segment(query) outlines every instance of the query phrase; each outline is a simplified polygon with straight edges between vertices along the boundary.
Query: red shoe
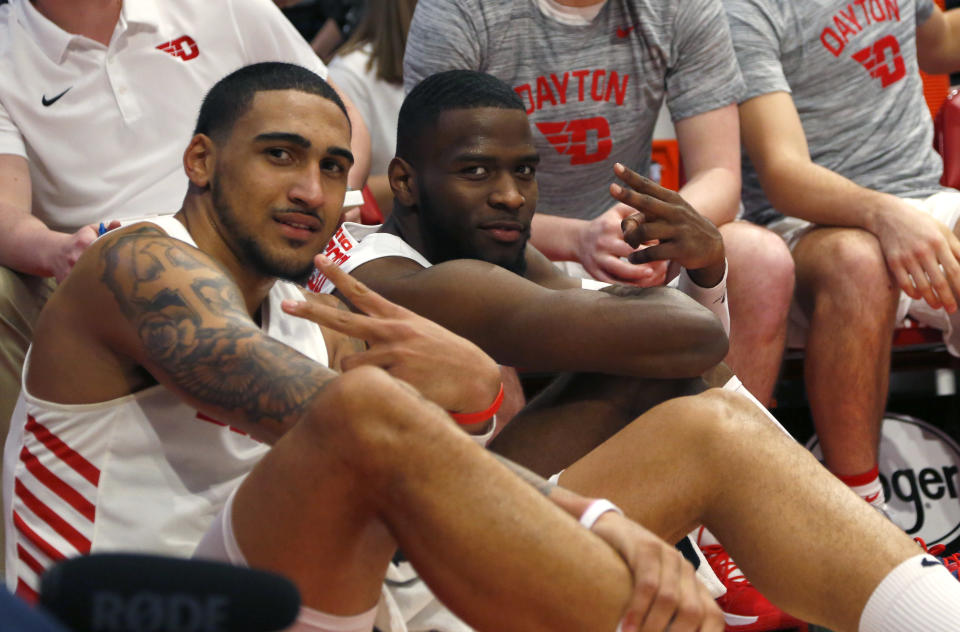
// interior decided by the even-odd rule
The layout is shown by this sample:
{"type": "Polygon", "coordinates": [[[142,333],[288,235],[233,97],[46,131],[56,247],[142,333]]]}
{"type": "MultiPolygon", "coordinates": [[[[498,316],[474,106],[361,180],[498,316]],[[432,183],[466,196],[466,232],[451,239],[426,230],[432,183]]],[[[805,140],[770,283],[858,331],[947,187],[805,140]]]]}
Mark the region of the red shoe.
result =
{"type": "Polygon", "coordinates": [[[779,609],[770,602],[749,582],[729,555],[720,544],[700,546],[705,558],[727,590],[725,595],[717,599],[725,618],[727,632],[764,632],[794,628],[807,629],[806,624],[779,609]]]}
{"type": "Polygon", "coordinates": [[[945,550],[944,544],[938,544],[928,547],[922,538],[916,537],[913,540],[922,548],[924,552],[934,557],[944,565],[954,578],[960,579],[960,552],[947,556],[942,555],[945,550]]]}

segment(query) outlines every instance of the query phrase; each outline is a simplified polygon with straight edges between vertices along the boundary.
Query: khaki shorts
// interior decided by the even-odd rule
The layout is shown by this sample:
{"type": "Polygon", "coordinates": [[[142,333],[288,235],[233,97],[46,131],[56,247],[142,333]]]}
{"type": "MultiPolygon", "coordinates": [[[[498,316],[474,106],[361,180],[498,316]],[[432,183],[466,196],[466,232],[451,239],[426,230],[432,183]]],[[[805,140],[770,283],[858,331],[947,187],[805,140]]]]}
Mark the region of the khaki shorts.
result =
{"type": "MultiPolygon", "coordinates": [[[[960,191],[942,191],[924,199],[903,198],[906,202],[930,215],[953,230],[960,218],[960,191]]],[[[901,291],[895,322],[900,323],[908,314],[924,325],[947,331],[950,326],[946,313],[942,309],[932,310],[923,300],[915,301],[901,291]]],[[[782,237],[792,251],[800,239],[817,226],[807,221],[790,217],[785,217],[769,224],[765,227],[782,237]]],[[[810,322],[795,300],[790,308],[787,344],[788,348],[804,348],[810,322]]]]}

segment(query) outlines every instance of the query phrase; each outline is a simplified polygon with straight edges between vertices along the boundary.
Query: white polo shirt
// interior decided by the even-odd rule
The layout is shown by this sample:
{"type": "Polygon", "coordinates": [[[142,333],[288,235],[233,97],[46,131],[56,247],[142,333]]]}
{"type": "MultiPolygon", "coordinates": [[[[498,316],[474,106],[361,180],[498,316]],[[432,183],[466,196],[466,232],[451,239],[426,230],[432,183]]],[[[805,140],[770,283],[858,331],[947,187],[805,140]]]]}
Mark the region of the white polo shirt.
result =
{"type": "Polygon", "coordinates": [[[182,154],[190,138],[203,96],[216,81],[241,66],[262,61],[286,61],[304,66],[326,78],[326,68],[271,0],[126,0],[109,46],[65,32],[38,12],[28,0],[13,0],[0,8],[0,153],[24,156],[29,162],[33,193],[33,213],[53,229],[72,232],[86,224],[169,212],[179,208],[188,184],[182,168],[182,154]]]}

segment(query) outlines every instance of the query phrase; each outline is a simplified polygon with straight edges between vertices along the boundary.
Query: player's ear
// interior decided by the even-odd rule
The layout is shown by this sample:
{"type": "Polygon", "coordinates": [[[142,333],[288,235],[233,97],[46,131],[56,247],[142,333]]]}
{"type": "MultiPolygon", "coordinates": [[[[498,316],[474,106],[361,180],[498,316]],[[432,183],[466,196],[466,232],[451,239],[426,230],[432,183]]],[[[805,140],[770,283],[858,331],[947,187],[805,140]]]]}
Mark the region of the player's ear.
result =
{"type": "Polygon", "coordinates": [[[206,188],[214,171],[215,146],[212,140],[204,134],[195,134],[191,140],[183,155],[183,163],[185,172],[192,184],[201,188],[206,188]]]}
{"type": "Polygon", "coordinates": [[[388,167],[388,179],[395,199],[403,205],[408,207],[416,205],[418,196],[416,190],[416,186],[413,167],[405,160],[398,157],[394,157],[388,167]]]}

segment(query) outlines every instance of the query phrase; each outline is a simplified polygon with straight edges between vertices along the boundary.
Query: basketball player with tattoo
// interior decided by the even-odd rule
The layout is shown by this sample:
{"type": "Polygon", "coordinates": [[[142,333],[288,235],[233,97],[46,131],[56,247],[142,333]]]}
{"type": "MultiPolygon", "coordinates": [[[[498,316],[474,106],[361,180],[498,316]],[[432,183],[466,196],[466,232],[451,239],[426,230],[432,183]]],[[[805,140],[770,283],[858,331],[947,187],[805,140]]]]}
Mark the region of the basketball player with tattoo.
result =
{"type": "Polygon", "coordinates": [[[117,549],[217,558],[274,570],[295,580],[304,602],[295,630],[358,631],[403,629],[403,623],[378,619],[385,570],[398,544],[442,600],[473,626],[482,630],[651,630],[720,631],[723,619],[687,564],[673,548],[619,514],[609,502],[583,497],[521,472],[531,485],[473,442],[453,420],[486,423],[501,379],[495,363],[476,346],[387,301],[317,260],[364,316],[316,305],[323,320],[366,337],[370,349],[361,353],[347,337],[286,313],[304,298],[294,281],[304,278],[337,225],[351,162],[350,127],[343,104],[327,84],[306,69],[283,64],[261,64],[241,69],[219,82],[206,97],[183,163],[191,185],[177,215],[122,227],[95,241],[47,304],[38,324],[5,452],[4,495],[8,584],[26,599],[35,598],[40,572],[65,556],[117,549]],[[392,355],[385,371],[376,355],[381,350],[392,355]]]}

